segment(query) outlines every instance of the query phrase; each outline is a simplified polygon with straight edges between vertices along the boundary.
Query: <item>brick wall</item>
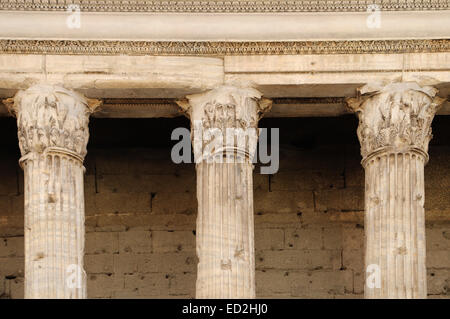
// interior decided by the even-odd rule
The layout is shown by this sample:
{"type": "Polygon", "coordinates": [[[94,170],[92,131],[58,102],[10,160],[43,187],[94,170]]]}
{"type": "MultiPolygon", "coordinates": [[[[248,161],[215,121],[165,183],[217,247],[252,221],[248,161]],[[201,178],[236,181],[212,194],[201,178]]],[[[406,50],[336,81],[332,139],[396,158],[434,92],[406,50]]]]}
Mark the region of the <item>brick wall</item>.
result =
{"type": "MultiPolygon", "coordinates": [[[[280,170],[276,175],[260,175],[257,167],[254,174],[256,267],[257,296],[279,298],[361,298],[363,292],[364,196],[363,191],[364,175],[360,163],[359,147],[355,138],[342,132],[335,138],[320,138],[320,128],[334,129],[326,121],[315,119],[316,123],[309,124],[312,132],[305,133],[309,127],[297,132],[297,122],[268,121],[265,126],[288,127],[281,131],[280,170]]],[[[119,146],[102,142],[115,139],[101,130],[101,125],[94,122],[91,126],[93,139],[86,162],[85,188],[86,204],[86,244],[85,267],[88,274],[88,298],[185,298],[194,297],[197,259],[195,252],[196,187],[194,164],[174,165],[170,159],[170,148],[153,145],[122,147],[129,144],[125,138],[119,146]]],[[[426,188],[428,294],[434,298],[450,298],[450,146],[437,143],[430,147],[430,161],[425,171],[426,188]]],[[[0,297],[5,298],[23,298],[23,174],[17,164],[18,150],[6,148],[0,155],[0,297]]],[[[345,126],[345,132],[354,133],[356,123],[352,120],[332,119],[336,127],[345,126]]],[[[103,121],[104,126],[113,126],[111,122],[103,121]]],[[[165,140],[167,136],[163,135],[157,139],[165,140]]]]}

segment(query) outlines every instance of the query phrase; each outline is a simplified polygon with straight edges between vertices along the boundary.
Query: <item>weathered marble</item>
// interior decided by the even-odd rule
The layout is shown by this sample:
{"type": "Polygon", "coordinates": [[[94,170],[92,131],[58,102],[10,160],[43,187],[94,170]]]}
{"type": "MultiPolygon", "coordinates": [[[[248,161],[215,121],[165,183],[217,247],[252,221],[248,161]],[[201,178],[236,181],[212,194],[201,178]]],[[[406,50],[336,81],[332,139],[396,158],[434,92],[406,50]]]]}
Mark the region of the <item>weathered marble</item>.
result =
{"type": "Polygon", "coordinates": [[[188,102],[178,102],[191,119],[191,128],[195,161],[196,159],[198,212],[196,233],[197,239],[196,249],[199,260],[196,287],[196,298],[255,298],[255,279],[253,185],[252,175],[253,165],[251,161],[257,140],[257,125],[262,113],[270,108],[271,102],[266,99],[261,99],[261,95],[256,89],[222,86],[206,93],[188,96],[188,102]],[[244,139],[248,144],[244,145],[226,135],[227,129],[239,129],[243,132],[255,132],[244,139]],[[222,134],[223,140],[212,147],[202,138],[207,131],[222,134]]]}
{"type": "Polygon", "coordinates": [[[36,85],[26,90],[19,91],[14,98],[3,101],[17,118],[19,144],[22,155],[20,163],[24,170],[25,222],[25,298],[86,298],[86,280],[83,266],[85,230],[84,225],[84,191],[83,176],[84,172],[83,161],[89,136],[88,125],[89,115],[100,103],[95,100],[89,100],[76,93],[57,86],[47,85],[36,85]]]}
{"type": "Polygon", "coordinates": [[[427,298],[425,225],[424,206],[425,197],[424,176],[424,167],[428,160],[428,144],[431,138],[431,124],[436,112],[443,100],[435,97],[437,90],[431,87],[422,87],[415,83],[396,83],[367,85],[359,90],[360,97],[348,100],[349,105],[359,116],[358,137],[361,144],[362,163],[365,169],[365,230],[366,244],[365,255],[366,275],[365,298],[427,298]]]}

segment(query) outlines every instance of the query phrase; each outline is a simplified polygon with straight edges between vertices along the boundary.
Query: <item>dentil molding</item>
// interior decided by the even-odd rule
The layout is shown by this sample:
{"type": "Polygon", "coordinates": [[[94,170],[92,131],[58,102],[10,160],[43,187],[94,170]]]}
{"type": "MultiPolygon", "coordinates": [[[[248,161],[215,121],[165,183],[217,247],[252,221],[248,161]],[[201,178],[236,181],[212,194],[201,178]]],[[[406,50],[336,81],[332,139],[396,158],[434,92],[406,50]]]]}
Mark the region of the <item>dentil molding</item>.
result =
{"type": "Polygon", "coordinates": [[[287,55],[310,54],[351,54],[374,53],[401,53],[434,52],[450,52],[450,39],[416,39],[414,40],[366,40],[344,41],[315,41],[255,42],[197,41],[107,41],[85,40],[0,40],[0,53],[13,54],[32,54],[115,55],[119,54],[138,55],[159,55],[194,56],[202,55],[207,56],[240,55],[287,55]]]}
{"type": "Polygon", "coordinates": [[[301,12],[358,12],[367,11],[368,6],[377,5],[382,11],[412,11],[435,10],[448,10],[450,5],[447,0],[419,0],[409,1],[387,0],[299,0],[295,1],[275,0],[268,1],[262,0],[200,1],[183,0],[171,1],[117,0],[23,0],[0,0],[0,10],[45,11],[65,11],[71,3],[78,5],[81,11],[94,12],[162,12],[205,13],[248,13],[301,12]]]}

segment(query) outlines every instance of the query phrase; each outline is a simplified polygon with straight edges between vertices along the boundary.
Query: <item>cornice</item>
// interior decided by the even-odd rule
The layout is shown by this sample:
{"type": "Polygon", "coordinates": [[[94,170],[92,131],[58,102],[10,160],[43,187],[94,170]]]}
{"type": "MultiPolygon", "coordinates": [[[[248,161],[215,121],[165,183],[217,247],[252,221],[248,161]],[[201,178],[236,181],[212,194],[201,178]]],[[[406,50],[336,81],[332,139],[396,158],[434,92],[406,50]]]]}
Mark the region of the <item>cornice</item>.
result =
{"type": "Polygon", "coordinates": [[[412,0],[408,1],[394,0],[301,0],[294,1],[276,0],[269,1],[261,0],[201,1],[182,0],[172,1],[116,0],[0,0],[0,10],[41,11],[65,11],[70,4],[78,4],[81,11],[94,12],[157,12],[210,13],[259,13],[290,12],[358,12],[367,11],[368,6],[375,4],[385,11],[411,11],[434,10],[450,10],[450,4],[448,0],[412,0]]]}
{"type": "Polygon", "coordinates": [[[198,55],[209,56],[240,55],[283,55],[316,54],[351,54],[374,53],[402,53],[425,52],[450,52],[450,39],[442,39],[418,40],[383,40],[325,41],[247,42],[231,42],[197,41],[188,42],[178,41],[118,41],[70,40],[0,40],[0,53],[13,54],[98,55],[117,55],[121,54],[134,55],[174,55],[181,56],[198,55]]]}

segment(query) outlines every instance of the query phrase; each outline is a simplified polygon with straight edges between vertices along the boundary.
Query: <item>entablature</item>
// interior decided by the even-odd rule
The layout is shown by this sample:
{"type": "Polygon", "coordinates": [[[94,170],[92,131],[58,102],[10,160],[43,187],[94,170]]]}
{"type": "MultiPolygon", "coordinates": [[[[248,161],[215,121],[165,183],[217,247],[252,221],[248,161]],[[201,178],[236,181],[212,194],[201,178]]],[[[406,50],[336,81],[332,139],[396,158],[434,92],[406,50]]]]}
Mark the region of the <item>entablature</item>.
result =
{"type": "MultiPolygon", "coordinates": [[[[105,117],[171,117],[180,115],[173,101],[187,95],[203,92],[224,84],[247,83],[258,88],[265,96],[274,100],[273,110],[266,116],[284,117],[321,116],[335,116],[347,113],[342,99],[356,96],[356,89],[369,82],[386,81],[404,81],[416,82],[436,87],[443,98],[450,96],[450,52],[426,52],[422,53],[381,54],[326,54],[229,56],[221,57],[193,56],[136,56],[124,55],[118,56],[7,54],[0,55],[0,98],[12,97],[18,89],[27,89],[30,85],[42,82],[54,83],[79,92],[91,98],[104,99],[103,111],[94,115],[105,117]]],[[[438,114],[450,114],[448,101],[438,114]]]]}

